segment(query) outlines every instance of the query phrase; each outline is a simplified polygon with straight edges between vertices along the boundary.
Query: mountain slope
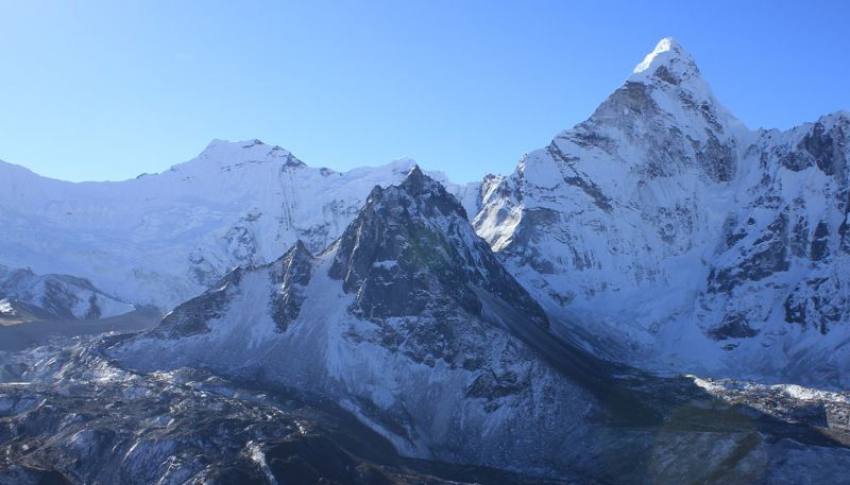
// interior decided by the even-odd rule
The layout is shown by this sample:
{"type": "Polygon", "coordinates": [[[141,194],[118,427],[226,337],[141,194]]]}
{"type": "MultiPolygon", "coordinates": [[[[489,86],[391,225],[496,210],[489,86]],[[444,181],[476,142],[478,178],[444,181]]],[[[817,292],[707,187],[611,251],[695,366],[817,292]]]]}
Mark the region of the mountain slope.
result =
{"type": "Polygon", "coordinates": [[[785,132],[748,130],[715,100],[691,56],[673,39],[664,39],[636,68],[625,84],[604,101],[588,120],[557,136],[548,147],[528,154],[510,177],[493,177],[482,184],[483,207],[474,220],[475,230],[493,246],[510,270],[557,318],[559,331],[580,340],[600,354],[657,369],[847,385],[850,374],[837,363],[850,357],[842,345],[850,336],[845,316],[845,253],[841,248],[847,208],[848,115],[842,112],[785,132]]]}
{"type": "MultiPolygon", "coordinates": [[[[197,158],[162,173],[121,182],[89,183],[68,183],[41,177],[21,167],[0,163],[0,226],[5,230],[0,242],[0,264],[31,267],[38,272],[75,274],[90,279],[95,285],[132,303],[154,304],[164,309],[201,292],[235,266],[267,263],[300,238],[315,252],[335,240],[354,216],[372,187],[400,182],[414,162],[405,159],[381,167],[355,169],[341,174],[325,168],[311,168],[280,147],[267,145],[257,140],[231,143],[215,140],[197,158]]],[[[470,210],[477,210],[477,185],[451,186],[469,204],[470,210]]]]}
{"type": "Polygon", "coordinates": [[[547,326],[546,314],[495,260],[487,245],[475,235],[461,206],[440,185],[414,168],[401,185],[374,189],[361,212],[331,247],[314,257],[301,242],[272,264],[232,272],[216,288],[176,308],[156,330],[110,350],[111,356],[142,369],[198,364],[231,375],[247,376],[332,398],[391,440],[400,451],[410,456],[495,465],[517,453],[541,465],[560,447],[549,446],[587,432],[582,425],[546,442],[534,443],[534,432],[519,425],[534,423],[537,430],[593,412],[588,395],[542,365],[524,345],[501,328],[487,299],[497,300],[524,313],[523,325],[547,326]]]}
{"type": "Polygon", "coordinates": [[[24,321],[34,319],[95,319],[106,318],[134,311],[134,306],[110,296],[97,289],[87,280],[67,275],[37,275],[28,269],[11,269],[0,265],[0,321],[24,321]]]}
{"type": "MultiPolygon", "coordinates": [[[[785,437],[794,436],[810,460],[824,465],[823,472],[830,477],[850,457],[840,444],[803,424],[787,424],[754,410],[722,404],[688,380],[659,380],[596,360],[562,343],[549,332],[549,319],[542,309],[504,269],[484,242],[475,235],[463,209],[440,185],[414,168],[400,185],[374,189],[358,215],[334,244],[315,256],[300,242],[272,264],[234,270],[206,293],[177,307],[156,330],[118,341],[104,350],[109,358],[142,372],[199,366],[228,377],[270,388],[282,386],[314,400],[331,399],[391,442],[405,456],[498,467],[569,480],[626,483],[649,481],[704,480],[715,477],[743,483],[760,476],[765,455],[794,462],[796,454],[785,437]]],[[[769,472],[773,479],[799,478],[799,472],[778,463],[769,472]]]]}
{"type": "MultiPolygon", "coordinates": [[[[292,393],[259,389],[246,382],[233,382],[197,368],[144,374],[124,370],[105,358],[91,342],[63,348],[45,347],[11,357],[0,370],[0,480],[1,484],[74,483],[114,483],[146,485],[152,483],[273,484],[304,484],[327,483],[352,485],[401,484],[542,484],[541,480],[496,470],[401,458],[388,442],[333,404],[311,405],[292,393]]],[[[116,339],[112,337],[97,337],[94,343],[116,339]]]]}

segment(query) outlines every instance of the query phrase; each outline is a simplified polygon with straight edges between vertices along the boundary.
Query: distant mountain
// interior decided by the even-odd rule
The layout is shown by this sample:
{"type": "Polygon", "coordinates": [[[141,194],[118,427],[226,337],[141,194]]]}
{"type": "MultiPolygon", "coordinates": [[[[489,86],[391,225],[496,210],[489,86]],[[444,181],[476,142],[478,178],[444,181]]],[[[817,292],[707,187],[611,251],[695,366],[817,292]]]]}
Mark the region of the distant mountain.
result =
{"type": "Polygon", "coordinates": [[[106,294],[93,286],[90,281],[67,275],[37,275],[28,269],[11,269],[0,265],[0,321],[12,322],[23,322],[31,320],[82,319],[90,320],[110,317],[134,311],[134,306],[106,294]]]}
{"type": "Polygon", "coordinates": [[[850,113],[839,112],[787,131],[748,129],[715,100],[692,57],[673,39],[663,39],[626,80],[586,121],[556,136],[550,145],[525,156],[511,176],[486,178],[482,186],[485,203],[473,221],[477,232],[489,242],[515,276],[563,324],[563,331],[604,355],[648,368],[850,386],[850,330],[848,210],[850,203],[847,160],[850,153],[850,113]]]}
{"type": "MultiPolygon", "coordinates": [[[[404,159],[381,167],[355,169],[341,174],[325,168],[311,168],[281,147],[267,145],[257,140],[233,143],[215,140],[197,158],[162,173],[121,182],[69,183],[41,177],[23,168],[0,162],[0,264],[30,267],[39,272],[74,274],[88,279],[102,289],[132,303],[153,304],[166,309],[201,292],[235,266],[259,264],[273,260],[300,238],[314,252],[335,240],[354,216],[373,186],[398,183],[415,163],[404,159]]],[[[477,183],[464,186],[450,185],[452,191],[467,203],[469,212],[477,211],[477,183]]]]}

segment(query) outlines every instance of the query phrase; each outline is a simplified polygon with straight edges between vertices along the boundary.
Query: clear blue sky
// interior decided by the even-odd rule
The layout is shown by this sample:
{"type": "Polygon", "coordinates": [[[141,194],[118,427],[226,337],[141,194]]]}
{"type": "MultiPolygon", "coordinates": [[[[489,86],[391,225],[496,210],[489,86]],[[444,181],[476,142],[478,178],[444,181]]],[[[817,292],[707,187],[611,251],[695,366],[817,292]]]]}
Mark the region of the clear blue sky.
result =
{"type": "Polygon", "coordinates": [[[237,139],[257,138],[286,147],[310,165],[339,169],[384,163],[406,155],[428,168],[442,170],[458,181],[474,180],[487,172],[510,173],[521,154],[547,144],[554,134],[586,118],[663,36],[673,35],[693,54],[719,99],[750,126],[788,127],[840,109],[850,109],[850,1],[627,2],[400,0],[271,2],[113,1],[52,2],[0,0],[0,159],[23,165],[45,175],[70,180],[114,180],[161,170],[197,155],[212,138],[237,139]]]}

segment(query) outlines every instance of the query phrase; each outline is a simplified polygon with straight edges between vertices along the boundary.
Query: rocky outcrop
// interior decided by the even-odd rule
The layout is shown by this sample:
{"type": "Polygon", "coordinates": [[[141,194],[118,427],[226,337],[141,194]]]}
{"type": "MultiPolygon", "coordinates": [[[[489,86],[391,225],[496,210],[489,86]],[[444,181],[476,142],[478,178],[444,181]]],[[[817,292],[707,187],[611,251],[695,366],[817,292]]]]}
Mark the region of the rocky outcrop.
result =
{"type": "Polygon", "coordinates": [[[284,331],[297,319],[305,297],[304,292],[310,281],[312,269],[313,257],[300,239],[284,256],[272,265],[272,280],[274,287],[272,298],[272,317],[280,331],[284,331]]]}
{"type": "Polygon", "coordinates": [[[471,315],[481,317],[483,305],[476,292],[484,290],[512,302],[534,323],[545,327],[548,323],[544,312],[520,285],[502,268],[486,244],[471,231],[465,211],[443,187],[415,167],[400,186],[373,190],[360,214],[343,234],[337,246],[335,259],[330,269],[331,276],[342,280],[345,291],[356,295],[355,311],[367,318],[372,319],[420,315],[427,310],[438,312],[442,309],[459,307],[471,315]]]}
{"type": "Polygon", "coordinates": [[[197,297],[179,305],[165,316],[160,324],[154,331],[157,336],[165,338],[180,338],[210,332],[208,322],[223,317],[230,301],[239,291],[239,285],[244,269],[237,268],[220,280],[217,285],[197,297]]]}

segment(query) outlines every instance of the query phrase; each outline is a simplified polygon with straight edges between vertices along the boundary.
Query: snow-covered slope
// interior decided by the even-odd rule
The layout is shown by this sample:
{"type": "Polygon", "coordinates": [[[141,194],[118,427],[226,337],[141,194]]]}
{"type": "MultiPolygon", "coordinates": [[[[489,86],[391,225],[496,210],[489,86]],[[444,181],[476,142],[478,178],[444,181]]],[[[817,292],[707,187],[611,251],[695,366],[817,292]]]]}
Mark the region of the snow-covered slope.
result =
{"type": "MultiPolygon", "coordinates": [[[[299,238],[315,252],[338,237],[374,186],[398,183],[415,162],[403,159],[381,167],[356,169],[343,173],[307,166],[286,150],[256,140],[243,142],[213,141],[196,159],[176,166],[163,173],[121,182],[69,183],[41,177],[21,167],[0,162],[0,263],[15,267],[28,266],[38,272],[73,274],[89,279],[98,287],[132,303],[152,303],[165,309],[202,291],[235,266],[270,262],[299,238]]],[[[471,213],[477,210],[477,184],[449,187],[467,202],[471,213]]]]}
{"type": "Polygon", "coordinates": [[[591,396],[548,369],[522,343],[504,330],[505,308],[512,308],[515,325],[547,326],[545,313],[501,266],[483,241],[475,235],[460,205],[440,185],[414,168],[401,185],[373,189],[364,208],[335,244],[314,257],[300,241],[275,262],[252,269],[239,269],[229,274],[217,287],[175,309],[156,330],[110,350],[113,357],[142,369],[200,365],[230,375],[249,376],[333,398],[391,440],[400,451],[411,456],[498,465],[521,456],[540,467],[557,458],[563,445],[587,431],[581,426],[562,430],[556,440],[562,447],[536,440],[537,430],[553,428],[553,424],[592,415],[591,396]]]}
{"type": "Polygon", "coordinates": [[[87,280],[67,275],[37,275],[28,269],[11,269],[0,265],[0,320],[15,321],[23,321],[31,319],[93,319],[106,318],[134,311],[134,306],[126,303],[104,293],[95,287],[87,280]]]}
{"type": "Polygon", "coordinates": [[[565,326],[562,331],[581,338],[601,353],[644,366],[850,386],[848,305],[848,247],[845,243],[850,143],[850,115],[841,112],[785,132],[747,129],[715,100],[691,56],[673,39],[664,39],[635,69],[631,76],[584,122],[556,136],[550,145],[525,156],[512,176],[486,178],[482,186],[485,203],[473,222],[479,235],[487,239],[517,277],[565,326]]]}
{"type": "Polygon", "coordinates": [[[232,271],[215,288],[177,307],[156,330],[111,344],[104,350],[111,359],[142,371],[199,366],[244,382],[275,384],[337,402],[387,439],[404,455],[471,464],[483,464],[584,483],[625,483],[707,481],[734,483],[797,481],[805,475],[796,466],[802,458],[824,477],[835,477],[850,458],[846,449],[826,438],[809,439],[800,426],[800,443],[785,440],[784,424],[769,430],[760,425],[760,413],[724,406],[692,384],[648,378],[615,368],[561,345],[548,331],[548,317],[526,291],[507,273],[484,241],[476,236],[459,203],[438,184],[415,169],[400,185],[373,189],[363,209],[336,242],[315,257],[299,242],[274,263],[232,271]]]}

